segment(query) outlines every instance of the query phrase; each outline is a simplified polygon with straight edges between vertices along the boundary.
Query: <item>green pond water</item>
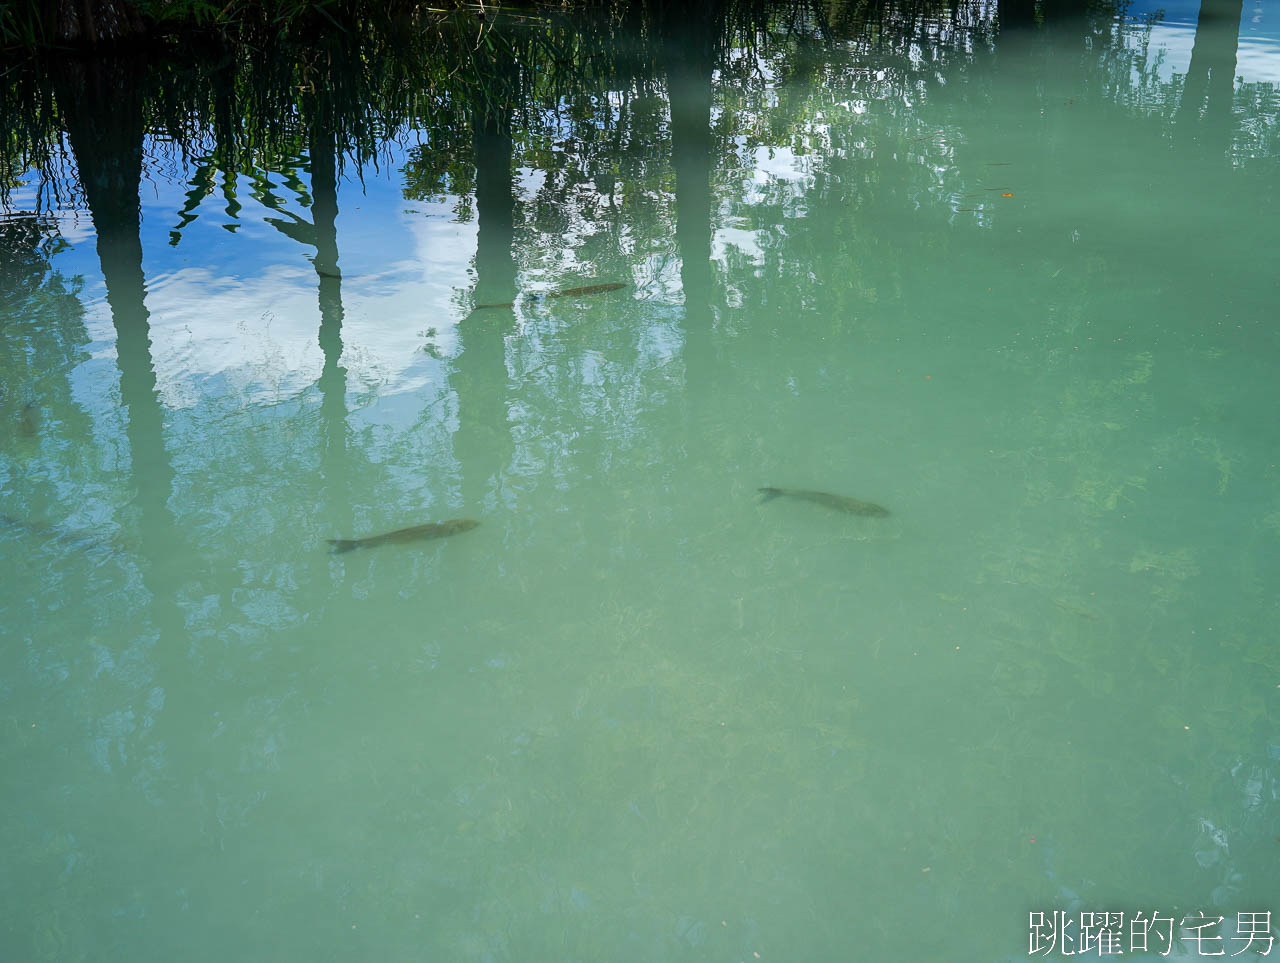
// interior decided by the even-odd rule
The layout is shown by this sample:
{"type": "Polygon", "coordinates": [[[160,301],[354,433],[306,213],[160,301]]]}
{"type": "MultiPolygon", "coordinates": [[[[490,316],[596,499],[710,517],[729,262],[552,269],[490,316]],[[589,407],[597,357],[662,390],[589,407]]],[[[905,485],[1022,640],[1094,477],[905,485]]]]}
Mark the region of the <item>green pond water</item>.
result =
{"type": "Polygon", "coordinates": [[[649,81],[536,103],[514,128],[509,202],[488,222],[492,140],[447,171],[429,127],[402,130],[375,165],[343,165],[332,234],[284,229],[325,217],[309,157],[233,176],[148,137],[133,242],[105,229],[74,190],[37,217],[36,174],[12,188],[0,312],[0,623],[1,958],[5,960],[993,961],[1028,958],[1030,911],[1209,914],[1233,954],[1236,913],[1280,910],[1280,492],[1277,49],[1243,16],[1235,87],[1193,104],[1195,23],[1098,15],[1001,30],[985,7],[872,32],[786,37],[775,23],[726,45],[714,68],[688,56],[649,81]],[[326,542],[455,518],[480,523],[454,536],[332,555],[326,542]],[[827,491],[884,506],[887,517],[847,514],[797,497],[761,498],[762,486],[827,491]],[[546,293],[606,282],[623,288],[560,298],[546,293]]]}

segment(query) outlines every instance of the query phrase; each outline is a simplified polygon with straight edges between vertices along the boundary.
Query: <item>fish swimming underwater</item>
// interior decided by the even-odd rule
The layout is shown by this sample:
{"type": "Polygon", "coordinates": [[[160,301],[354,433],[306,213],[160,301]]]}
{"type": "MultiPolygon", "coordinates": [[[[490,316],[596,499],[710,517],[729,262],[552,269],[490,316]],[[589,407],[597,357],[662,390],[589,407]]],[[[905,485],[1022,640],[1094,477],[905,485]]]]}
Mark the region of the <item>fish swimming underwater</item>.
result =
{"type": "Polygon", "coordinates": [[[18,436],[24,438],[34,438],[39,435],[43,417],[42,409],[34,401],[30,401],[22,409],[18,420],[17,431],[18,436]]]}
{"type": "Polygon", "coordinates": [[[879,505],[849,497],[818,491],[765,487],[757,490],[764,496],[762,503],[780,496],[788,496],[816,503],[835,510],[862,516],[875,517],[885,517],[891,514],[888,510],[879,505]]]}
{"type": "Polygon", "coordinates": [[[567,297],[607,292],[621,289],[627,285],[620,282],[605,282],[551,292],[546,297],[567,297]]]}
{"type": "Polygon", "coordinates": [[[135,546],[129,541],[114,535],[105,535],[92,531],[66,527],[39,521],[25,520],[5,514],[0,516],[0,532],[7,532],[17,536],[33,536],[46,542],[77,550],[103,550],[109,552],[132,551],[135,546]]]}
{"type": "Polygon", "coordinates": [[[400,544],[414,541],[446,537],[470,530],[480,523],[469,519],[453,519],[442,522],[417,525],[377,535],[354,539],[328,539],[329,544],[333,546],[333,554],[342,553],[361,548],[371,548],[386,544],[400,544]]]}
{"type": "MultiPolygon", "coordinates": [[[[568,297],[601,293],[622,289],[628,285],[620,282],[605,282],[600,283],[548,292],[544,295],[530,295],[531,299],[543,296],[550,298],[568,297]]],[[[475,305],[474,310],[514,308],[515,302],[510,302],[482,304],[475,305]]]]}

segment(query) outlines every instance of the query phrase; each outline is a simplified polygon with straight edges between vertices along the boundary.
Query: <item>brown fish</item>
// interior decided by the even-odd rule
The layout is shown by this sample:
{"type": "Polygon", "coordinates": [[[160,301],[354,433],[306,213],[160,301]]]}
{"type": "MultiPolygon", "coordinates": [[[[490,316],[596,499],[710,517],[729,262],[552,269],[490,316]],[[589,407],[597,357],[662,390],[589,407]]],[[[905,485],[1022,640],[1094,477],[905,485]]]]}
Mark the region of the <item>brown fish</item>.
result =
{"type": "Polygon", "coordinates": [[[879,505],[849,497],[818,491],[765,487],[757,490],[765,496],[762,502],[781,496],[788,496],[816,503],[835,510],[862,516],[881,517],[891,515],[888,510],[879,505]]]}
{"type": "Polygon", "coordinates": [[[441,522],[417,525],[373,536],[355,539],[328,539],[329,544],[333,546],[333,553],[342,553],[361,548],[371,548],[386,544],[396,544],[445,537],[470,530],[478,525],[477,521],[466,519],[454,519],[441,522]]]}

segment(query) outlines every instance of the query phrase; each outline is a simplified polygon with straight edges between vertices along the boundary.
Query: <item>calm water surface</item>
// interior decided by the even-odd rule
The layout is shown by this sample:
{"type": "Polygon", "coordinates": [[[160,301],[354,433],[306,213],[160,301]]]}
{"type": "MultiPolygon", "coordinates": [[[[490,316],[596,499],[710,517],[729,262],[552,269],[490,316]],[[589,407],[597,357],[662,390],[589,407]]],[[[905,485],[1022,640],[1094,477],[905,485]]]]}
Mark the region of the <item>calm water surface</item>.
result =
{"type": "MultiPolygon", "coordinates": [[[[1280,422],[1276,411],[1278,162],[1276,4],[1246,2],[1235,88],[1198,83],[1190,61],[1197,19],[1082,19],[1000,29],[982,8],[886,35],[785,39],[775,25],[711,65],[677,60],[650,83],[535,104],[515,131],[510,194],[501,184],[503,130],[479,132],[463,178],[434,152],[431,128],[404,129],[359,176],[349,159],[337,184],[335,221],[306,150],[282,168],[232,175],[148,138],[141,187],[141,279],[129,274],[130,242],[97,227],[81,195],[0,224],[10,241],[0,301],[0,621],[4,960],[963,960],[1025,959],[1029,911],[1280,912],[1280,422]],[[326,542],[453,518],[480,522],[454,537],[331,555],[326,542]],[[885,506],[882,518],[757,493],[764,485],[828,491],[885,506]],[[622,289],[553,299],[548,292],[605,282],[622,289]]],[[[14,211],[36,211],[35,175],[13,190],[14,211]]]]}

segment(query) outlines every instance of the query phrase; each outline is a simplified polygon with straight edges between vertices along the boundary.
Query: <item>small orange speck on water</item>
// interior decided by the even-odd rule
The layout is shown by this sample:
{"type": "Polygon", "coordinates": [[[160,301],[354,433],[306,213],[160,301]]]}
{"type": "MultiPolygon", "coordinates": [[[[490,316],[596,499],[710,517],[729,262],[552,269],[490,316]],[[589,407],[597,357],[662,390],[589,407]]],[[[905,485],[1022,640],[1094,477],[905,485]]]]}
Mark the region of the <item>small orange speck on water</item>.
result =
{"type": "Polygon", "coordinates": [[[1012,197],[1015,195],[1012,193],[1002,193],[1001,196],[1004,197],[1012,197]]]}
{"type": "Polygon", "coordinates": [[[930,375],[926,375],[925,378],[925,380],[931,380],[931,376],[930,375]]]}

